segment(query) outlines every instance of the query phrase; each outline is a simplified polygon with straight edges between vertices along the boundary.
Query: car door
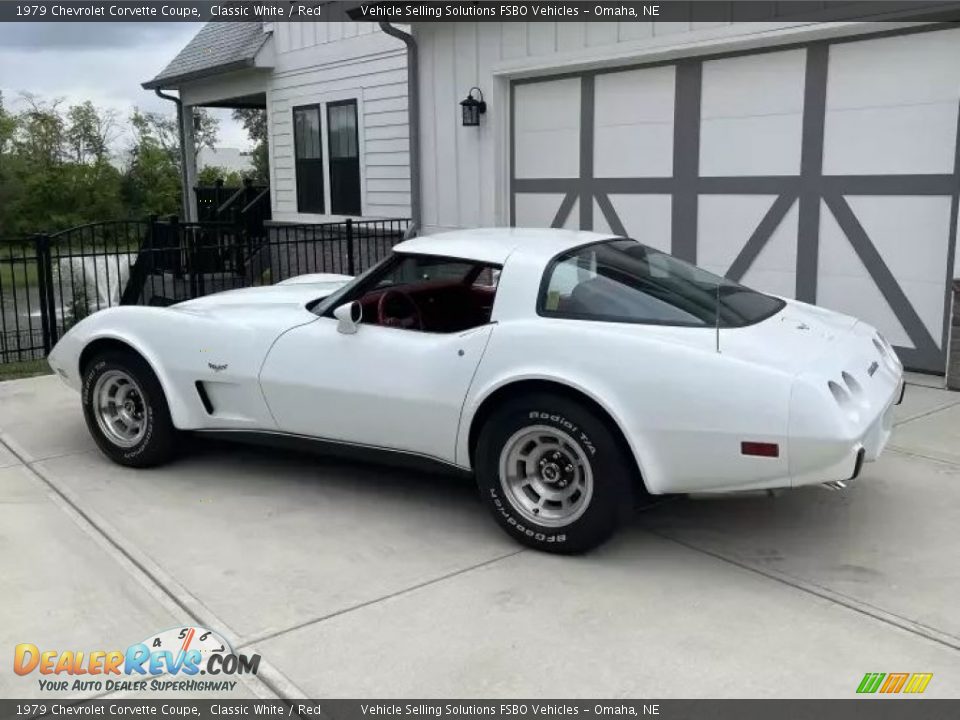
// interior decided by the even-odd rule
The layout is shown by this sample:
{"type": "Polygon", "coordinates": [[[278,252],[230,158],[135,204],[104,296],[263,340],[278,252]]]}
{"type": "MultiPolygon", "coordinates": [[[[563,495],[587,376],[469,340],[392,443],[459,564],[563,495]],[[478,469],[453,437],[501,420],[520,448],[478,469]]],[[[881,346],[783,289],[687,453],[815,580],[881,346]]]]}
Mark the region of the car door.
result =
{"type": "Polygon", "coordinates": [[[319,438],[412,452],[453,462],[460,412],[470,384],[495,325],[488,324],[453,333],[429,333],[369,324],[360,325],[356,334],[338,333],[336,319],[322,316],[312,323],[294,329],[281,336],[272,348],[261,371],[260,382],[269,407],[281,431],[319,438]]]}

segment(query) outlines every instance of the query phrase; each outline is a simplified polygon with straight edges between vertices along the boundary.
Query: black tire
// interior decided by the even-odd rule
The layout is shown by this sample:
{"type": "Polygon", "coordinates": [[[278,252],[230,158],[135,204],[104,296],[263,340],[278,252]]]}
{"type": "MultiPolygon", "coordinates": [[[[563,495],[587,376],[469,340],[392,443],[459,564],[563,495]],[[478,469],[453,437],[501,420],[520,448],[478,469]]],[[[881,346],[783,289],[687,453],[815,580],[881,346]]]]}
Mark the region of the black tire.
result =
{"type": "MultiPolygon", "coordinates": [[[[634,462],[603,419],[582,404],[559,395],[536,393],[511,399],[494,411],[481,428],[475,453],[476,475],[482,498],[501,527],[522,544],[548,552],[566,554],[580,553],[593,549],[607,540],[633,509],[634,462]],[[538,521],[546,510],[519,507],[524,501],[519,493],[524,493],[531,503],[548,496],[547,492],[538,495],[531,483],[526,490],[510,490],[511,481],[501,481],[501,454],[505,467],[510,466],[511,448],[526,447],[533,466],[540,468],[537,487],[562,494],[577,486],[586,487],[584,466],[588,467],[592,479],[591,492],[573,496],[572,504],[582,501],[582,508],[576,516],[549,518],[546,523],[538,521]],[[541,440],[553,436],[567,439],[558,447],[559,457],[541,440]],[[557,484],[544,484],[547,470],[556,478],[557,466],[555,459],[568,474],[556,479],[557,484]],[[573,462],[567,462],[572,450],[575,454],[573,462]]],[[[563,516],[565,509],[558,508],[552,512],[563,516]]]]}
{"type": "Polygon", "coordinates": [[[175,454],[178,433],[173,425],[164,392],[153,371],[143,358],[132,352],[109,351],[95,357],[84,369],[82,392],[82,402],[86,423],[90,432],[101,451],[116,463],[131,467],[143,468],[159,465],[171,459],[175,454]],[[134,443],[128,446],[123,446],[101,427],[94,404],[94,396],[98,381],[108,375],[114,376],[120,372],[132,379],[138,392],[135,396],[138,418],[146,425],[134,443]]]}

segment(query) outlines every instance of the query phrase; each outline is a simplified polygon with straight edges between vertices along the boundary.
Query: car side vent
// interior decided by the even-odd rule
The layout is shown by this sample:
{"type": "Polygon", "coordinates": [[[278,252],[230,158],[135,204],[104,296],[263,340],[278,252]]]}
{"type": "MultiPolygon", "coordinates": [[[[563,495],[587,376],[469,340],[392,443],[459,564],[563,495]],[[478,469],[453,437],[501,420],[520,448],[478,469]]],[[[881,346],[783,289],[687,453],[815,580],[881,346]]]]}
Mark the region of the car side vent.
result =
{"type": "Polygon", "coordinates": [[[196,381],[195,386],[199,397],[204,408],[208,414],[212,415],[214,412],[214,407],[205,389],[203,382],[199,381],[196,381]]]}

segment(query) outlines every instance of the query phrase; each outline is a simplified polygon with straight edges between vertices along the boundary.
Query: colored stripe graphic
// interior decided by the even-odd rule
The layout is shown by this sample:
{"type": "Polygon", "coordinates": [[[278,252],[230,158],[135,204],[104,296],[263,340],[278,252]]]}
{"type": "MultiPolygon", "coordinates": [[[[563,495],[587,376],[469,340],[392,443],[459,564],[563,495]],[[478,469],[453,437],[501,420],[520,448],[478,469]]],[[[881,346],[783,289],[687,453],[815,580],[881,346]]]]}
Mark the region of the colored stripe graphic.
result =
{"type": "Polygon", "coordinates": [[[880,689],[880,692],[886,694],[899,693],[909,677],[909,673],[890,673],[880,689]]]}
{"type": "Polygon", "coordinates": [[[866,673],[857,689],[856,693],[867,694],[875,693],[879,687],[885,676],[885,673],[866,673]]]}
{"type": "Polygon", "coordinates": [[[895,694],[902,693],[918,694],[923,693],[933,677],[933,673],[865,673],[856,691],[859,694],[872,694],[878,691],[882,694],[895,694]]]}
{"type": "Polygon", "coordinates": [[[903,692],[906,693],[923,693],[933,676],[933,673],[913,673],[903,692]]]}

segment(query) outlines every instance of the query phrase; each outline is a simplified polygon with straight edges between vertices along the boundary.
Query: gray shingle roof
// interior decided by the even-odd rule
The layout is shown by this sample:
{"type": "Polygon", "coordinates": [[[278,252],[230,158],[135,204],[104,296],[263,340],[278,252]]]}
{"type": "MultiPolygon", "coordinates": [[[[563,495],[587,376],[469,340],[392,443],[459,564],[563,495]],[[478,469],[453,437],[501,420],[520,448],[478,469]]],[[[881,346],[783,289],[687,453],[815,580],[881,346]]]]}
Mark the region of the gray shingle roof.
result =
{"type": "Polygon", "coordinates": [[[147,89],[176,86],[180,82],[231,70],[252,66],[257,53],[269,37],[264,31],[262,22],[208,22],[197,34],[157,76],[142,85],[147,89]]]}

